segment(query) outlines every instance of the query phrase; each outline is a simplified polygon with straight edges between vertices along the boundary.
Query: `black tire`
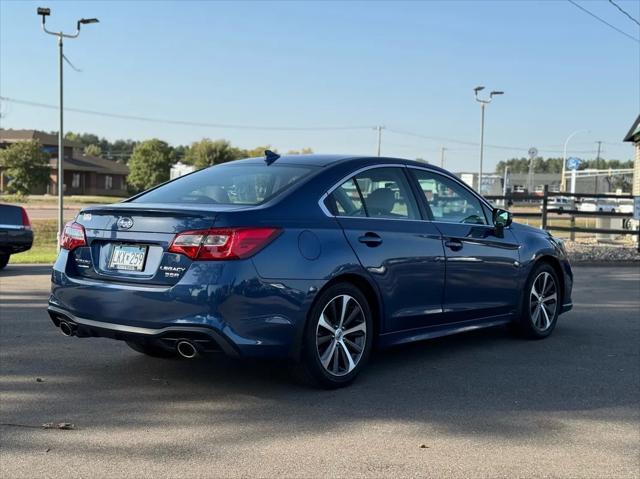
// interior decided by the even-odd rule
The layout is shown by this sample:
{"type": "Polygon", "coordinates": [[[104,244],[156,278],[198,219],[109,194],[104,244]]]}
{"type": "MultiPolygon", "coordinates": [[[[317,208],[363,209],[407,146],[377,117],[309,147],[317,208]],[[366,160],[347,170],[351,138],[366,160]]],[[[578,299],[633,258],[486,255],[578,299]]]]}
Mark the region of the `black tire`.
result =
{"type": "Polygon", "coordinates": [[[126,341],[126,343],[129,347],[135,351],[152,357],[161,358],[172,358],[177,357],[177,352],[166,349],[152,343],[130,341],[126,341]]]}
{"type": "Polygon", "coordinates": [[[371,309],[365,296],[357,287],[345,282],[332,285],[320,294],[309,312],[302,342],[301,361],[294,366],[297,377],[307,383],[327,389],[333,389],[343,387],[352,383],[365,365],[371,353],[374,333],[371,309]],[[333,332],[320,323],[324,312],[324,323],[333,328],[333,332]],[[347,303],[344,315],[342,315],[342,304],[346,299],[347,303]],[[339,323],[341,315],[344,323],[342,329],[339,323]],[[321,356],[325,359],[324,366],[321,356]]]}
{"type": "Polygon", "coordinates": [[[519,312],[519,316],[514,323],[515,330],[523,336],[532,339],[542,339],[547,337],[554,331],[561,307],[562,292],[560,283],[554,268],[547,263],[540,263],[534,267],[526,283],[519,312]]]}
{"type": "Polygon", "coordinates": [[[6,254],[0,254],[0,270],[4,269],[7,265],[9,261],[10,255],[6,254]]]}

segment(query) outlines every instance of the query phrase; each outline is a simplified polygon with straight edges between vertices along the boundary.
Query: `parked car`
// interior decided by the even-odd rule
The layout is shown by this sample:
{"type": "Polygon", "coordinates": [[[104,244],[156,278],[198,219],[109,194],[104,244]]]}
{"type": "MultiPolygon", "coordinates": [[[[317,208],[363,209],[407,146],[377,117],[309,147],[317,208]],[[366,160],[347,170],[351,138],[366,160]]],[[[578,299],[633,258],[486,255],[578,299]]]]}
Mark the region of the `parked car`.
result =
{"type": "Polygon", "coordinates": [[[11,255],[29,250],[33,242],[33,234],[28,216],[25,209],[19,206],[7,204],[0,204],[0,269],[5,268],[9,261],[11,255]]]}
{"type": "Polygon", "coordinates": [[[632,214],[634,210],[634,200],[632,199],[619,199],[617,202],[618,206],[617,207],[618,212],[632,214]]]}
{"type": "Polygon", "coordinates": [[[572,272],[561,241],[544,231],[512,222],[511,213],[495,208],[452,174],[437,167],[413,161],[385,158],[301,155],[241,160],[219,165],[184,176],[113,205],[86,207],[64,228],[60,253],[54,265],[48,310],[53,322],[66,336],[124,339],[132,349],[151,356],[191,358],[217,351],[240,357],[291,359],[299,375],[329,389],[353,382],[374,349],[507,323],[530,338],[544,338],[551,334],[560,314],[571,309],[572,272]]]}
{"type": "Polygon", "coordinates": [[[593,212],[597,211],[604,212],[616,212],[618,207],[618,203],[616,199],[599,199],[597,200],[587,200],[582,202],[579,207],[579,210],[585,212],[593,212]]]}
{"type": "MultiPolygon", "coordinates": [[[[554,209],[561,211],[575,211],[577,208],[575,201],[573,199],[566,197],[550,197],[547,202],[547,209],[550,210],[554,209]]],[[[540,208],[542,211],[543,207],[541,204],[540,208]]]]}

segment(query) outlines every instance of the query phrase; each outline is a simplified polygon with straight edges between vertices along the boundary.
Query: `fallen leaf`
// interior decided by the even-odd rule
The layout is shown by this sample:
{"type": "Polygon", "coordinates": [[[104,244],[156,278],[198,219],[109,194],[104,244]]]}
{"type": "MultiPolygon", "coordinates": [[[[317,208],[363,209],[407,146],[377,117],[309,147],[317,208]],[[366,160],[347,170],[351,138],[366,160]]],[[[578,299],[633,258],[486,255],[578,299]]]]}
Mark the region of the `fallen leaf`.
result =
{"type": "Polygon", "coordinates": [[[422,444],[421,443],[420,448],[428,448],[430,447],[424,444],[422,444]]]}

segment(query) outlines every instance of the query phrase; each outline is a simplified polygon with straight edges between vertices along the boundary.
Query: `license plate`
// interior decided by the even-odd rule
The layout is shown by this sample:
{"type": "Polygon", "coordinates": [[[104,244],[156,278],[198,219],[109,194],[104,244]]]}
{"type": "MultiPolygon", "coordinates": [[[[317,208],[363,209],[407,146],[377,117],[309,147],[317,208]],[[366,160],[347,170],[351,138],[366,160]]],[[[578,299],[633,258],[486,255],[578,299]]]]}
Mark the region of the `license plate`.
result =
{"type": "Polygon", "coordinates": [[[114,245],[108,267],[111,269],[131,271],[142,271],[144,268],[147,250],[147,246],[129,245],[114,245]]]}

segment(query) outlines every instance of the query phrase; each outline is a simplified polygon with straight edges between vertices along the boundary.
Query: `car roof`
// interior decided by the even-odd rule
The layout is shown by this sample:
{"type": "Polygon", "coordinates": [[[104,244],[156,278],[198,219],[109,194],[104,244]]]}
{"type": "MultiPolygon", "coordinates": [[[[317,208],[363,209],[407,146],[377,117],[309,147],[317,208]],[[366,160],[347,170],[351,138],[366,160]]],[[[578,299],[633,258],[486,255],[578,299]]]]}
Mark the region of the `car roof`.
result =
{"type": "MultiPolygon", "coordinates": [[[[358,163],[366,162],[372,165],[379,164],[399,164],[412,165],[422,167],[427,167],[434,170],[449,173],[433,165],[423,162],[399,158],[361,155],[318,154],[292,154],[288,155],[284,154],[272,164],[299,165],[309,165],[319,167],[324,167],[341,163],[345,163],[349,162],[358,163]]],[[[226,165],[257,164],[265,164],[265,157],[257,157],[233,161],[225,164],[226,165]]]]}

